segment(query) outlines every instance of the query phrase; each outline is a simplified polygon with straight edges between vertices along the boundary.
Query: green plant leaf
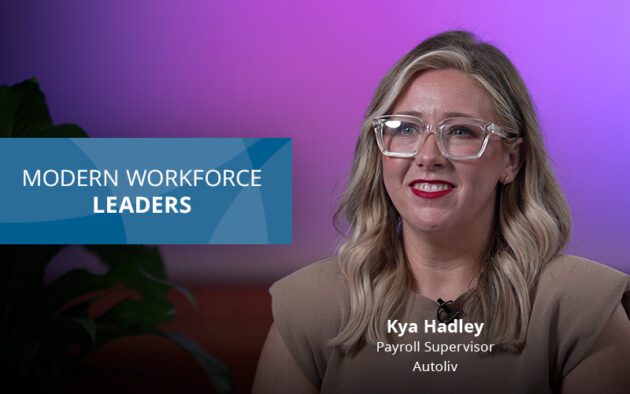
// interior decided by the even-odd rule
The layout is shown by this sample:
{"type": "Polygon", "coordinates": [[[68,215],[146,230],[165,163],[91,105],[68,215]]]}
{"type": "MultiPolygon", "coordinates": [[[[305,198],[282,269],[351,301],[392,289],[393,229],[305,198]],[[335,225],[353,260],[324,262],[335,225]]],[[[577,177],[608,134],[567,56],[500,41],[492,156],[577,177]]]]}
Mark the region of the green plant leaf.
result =
{"type": "MultiPolygon", "coordinates": [[[[49,315],[56,313],[59,309],[80,296],[106,289],[118,284],[125,284],[130,288],[138,288],[147,289],[146,285],[138,286],[139,280],[133,276],[143,277],[145,281],[149,281],[135,267],[135,271],[117,270],[113,269],[103,275],[96,275],[84,269],[76,269],[68,272],[51,284],[45,294],[49,315]]],[[[153,327],[171,320],[174,315],[174,309],[164,290],[168,286],[161,284],[157,284],[162,290],[158,292],[154,291],[141,293],[142,299],[138,300],[124,299],[96,319],[100,332],[100,325],[103,324],[109,327],[137,329],[153,327]]],[[[62,312],[65,316],[84,313],[93,299],[85,301],[79,308],[74,307],[62,312]]]]}
{"type": "Polygon", "coordinates": [[[155,247],[140,245],[90,245],[85,247],[97,255],[101,260],[105,264],[112,268],[129,265],[132,264],[143,269],[143,270],[156,277],[162,279],[166,278],[163,261],[158,249],[155,247]]]}
{"type": "Polygon", "coordinates": [[[83,129],[77,125],[73,124],[60,124],[47,129],[30,131],[27,135],[23,135],[23,137],[38,138],[85,138],[90,136],[86,133],[83,129]]]}
{"type": "Polygon", "coordinates": [[[71,124],[63,124],[54,126],[43,94],[36,79],[32,78],[12,86],[0,85],[0,137],[31,138],[79,138],[88,137],[87,133],[77,125],[71,124]]]}
{"type": "Polygon", "coordinates": [[[2,85],[0,88],[0,137],[6,138],[12,136],[12,132],[19,101],[15,96],[14,91],[8,85],[2,85]]]}
{"type": "Polygon", "coordinates": [[[50,284],[45,293],[49,314],[54,313],[60,308],[80,296],[109,288],[117,284],[122,284],[131,289],[138,291],[143,298],[165,302],[168,302],[168,291],[173,285],[165,279],[163,264],[159,251],[155,248],[132,245],[101,245],[88,247],[88,249],[97,255],[111,270],[102,275],[98,275],[83,269],[76,269],[66,273],[50,284]]]}
{"type": "Polygon", "coordinates": [[[211,355],[199,344],[195,341],[181,334],[172,332],[162,332],[162,335],[176,343],[192,355],[205,372],[212,380],[218,393],[232,393],[234,388],[230,370],[220,361],[211,355]]]}
{"type": "Polygon", "coordinates": [[[94,320],[87,318],[83,318],[75,317],[71,319],[80,325],[80,326],[84,328],[87,333],[89,334],[90,338],[92,341],[92,343],[96,343],[96,336],[97,328],[96,323],[94,320]]]}
{"type": "Polygon", "coordinates": [[[147,273],[153,277],[162,280],[166,280],[166,276],[163,261],[157,248],[139,245],[98,245],[87,248],[93,252],[107,265],[111,268],[110,274],[115,275],[119,280],[130,288],[137,290],[144,298],[159,299],[168,299],[167,293],[171,286],[155,280],[150,280],[146,275],[147,273]]]}
{"type": "Polygon", "coordinates": [[[141,273],[147,277],[148,279],[153,281],[157,283],[163,284],[175,289],[185,296],[193,307],[193,308],[197,309],[198,307],[196,300],[190,291],[189,291],[184,287],[176,284],[167,280],[158,278],[153,276],[147,272],[141,269],[141,273]]]}
{"type": "Polygon", "coordinates": [[[52,128],[53,124],[47,107],[45,98],[39,87],[37,80],[33,78],[9,87],[5,85],[0,87],[0,135],[7,137],[27,137],[29,132],[43,130],[52,128]]]}
{"type": "Polygon", "coordinates": [[[49,285],[44,291],[44,301],[48,315],[52,315],[65,305],[81,296],[109,288],[120,282],[120,278],[110,272],[103,275],[97,275],[83,268],[79,268],[67,272],[49,285]]]}
{"type": "Polygon", "coordinates": [[[147,330],[158,326],[171,320],[174,315],[175,311],[171,302],[166,299],[146,299],[140,300],[124,299],[100,316],[96,318],[97,326],[100,333],[102,328],[106,332],[113,329],[126,328],[133,330],[147,330]]]}

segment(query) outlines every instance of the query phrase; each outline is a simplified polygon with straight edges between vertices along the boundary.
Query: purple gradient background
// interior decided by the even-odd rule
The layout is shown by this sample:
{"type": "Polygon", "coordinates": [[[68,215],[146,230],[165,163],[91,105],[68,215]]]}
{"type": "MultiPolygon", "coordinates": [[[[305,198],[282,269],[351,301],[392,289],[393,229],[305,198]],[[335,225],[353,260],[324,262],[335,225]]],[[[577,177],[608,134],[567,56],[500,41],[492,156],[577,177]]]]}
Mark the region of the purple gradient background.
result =
{"type": "MultiPolygon", "coordinates": [[[[292,1],[62,1],[5,1],[0,4],[0,84],[12,84],[36,75],[46,94],[54,121],[78,123],[95,137],[292,137],[294,153],[294,244],[287,246],[162,246],[171,276],[183,282],[268,282],[332,252],[338,238],[330,221],[349,166],[362,115],[377,84],[391,64],[427,36],[447,29],[467,29],[502,48],[518,67],[532,93],[540,115],[547,145],[573,214],[574,228],[569,251],[630,273],[628,226],[630,134],[625,116],[630,108],[630,5],[621,1],[598,1],[588,5],[571,2],[530,2],[526,5],[498,0],[482,2],[452,1],[324,1],[304,3],[292,1]]],[[[65,269],[72,263],[62,255],[59,260],[65,269]]],[[[71,248],[64,254],[79,253],[71,248]]]]}

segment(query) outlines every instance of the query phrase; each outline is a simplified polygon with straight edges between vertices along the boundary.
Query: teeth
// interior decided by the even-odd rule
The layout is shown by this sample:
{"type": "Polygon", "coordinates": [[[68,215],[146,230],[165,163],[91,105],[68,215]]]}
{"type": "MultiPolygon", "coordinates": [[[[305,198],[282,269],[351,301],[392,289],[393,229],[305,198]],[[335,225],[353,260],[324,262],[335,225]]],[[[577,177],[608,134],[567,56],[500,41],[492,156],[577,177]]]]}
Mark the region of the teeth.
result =
{"type": "Polygon", "coordinates": [[[446,190],[451,188],[451,186],[447,184],[439,183],[441,184],[427,183],[417,183],[413,185],[414,188],[425,192],[436,192],[446,190]]]}

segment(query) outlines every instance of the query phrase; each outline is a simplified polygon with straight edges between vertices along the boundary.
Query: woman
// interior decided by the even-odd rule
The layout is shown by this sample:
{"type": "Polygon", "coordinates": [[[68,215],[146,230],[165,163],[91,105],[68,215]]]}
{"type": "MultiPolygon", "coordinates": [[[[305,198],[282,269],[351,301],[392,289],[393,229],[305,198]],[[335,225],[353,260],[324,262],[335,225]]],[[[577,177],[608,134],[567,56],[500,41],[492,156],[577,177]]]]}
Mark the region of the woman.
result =
{"type": "Polygon", "coordinates": [[[396,393],[409,392],[629,392],[630,321],[630,276],[582,258],[561,254],[570,234],[569,210],[548,163],[531,98],[515,67],[498,49],[465,32],[448,32],[429,38],[400,60],[380,83],[368,109],[357,146],[349,185],[340,207],[351,227],[351,234],[332,258],[312,264],[275,283],[271,288],[274,321],[260,357],[254,392],[396,393]]]}

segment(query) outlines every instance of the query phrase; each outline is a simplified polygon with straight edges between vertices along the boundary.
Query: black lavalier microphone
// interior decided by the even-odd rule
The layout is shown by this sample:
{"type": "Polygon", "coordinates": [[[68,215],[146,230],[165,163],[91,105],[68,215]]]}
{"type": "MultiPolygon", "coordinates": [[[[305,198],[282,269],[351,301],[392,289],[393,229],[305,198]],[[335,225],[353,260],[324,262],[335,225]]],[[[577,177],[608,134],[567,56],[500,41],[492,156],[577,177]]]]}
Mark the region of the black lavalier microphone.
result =
{"type": "Polygon", "coordinates": [[[445,301],[438,297],[437,301],[439,305],[437,312],[437,318],[440,322],[449,324],[450,323],[457,319],[462,315],[462,311],[452,308],[453,300],[445,301]]]}

